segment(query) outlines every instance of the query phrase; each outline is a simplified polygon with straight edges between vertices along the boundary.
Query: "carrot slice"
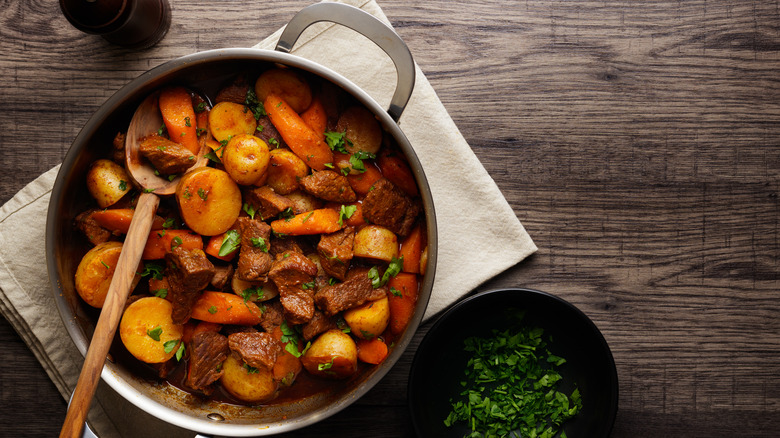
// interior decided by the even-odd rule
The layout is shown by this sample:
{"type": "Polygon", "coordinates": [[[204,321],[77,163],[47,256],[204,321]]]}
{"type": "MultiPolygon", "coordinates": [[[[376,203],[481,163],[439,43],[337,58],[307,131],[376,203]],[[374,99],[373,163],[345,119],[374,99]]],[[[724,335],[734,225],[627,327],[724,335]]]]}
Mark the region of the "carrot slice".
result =
{"type": "Polygon", "coordinates": [[[226,236],[227,232],[222,234],[214,236],[210,238],[204,250],[205,253],[214,257],[221,260],[228,261],[232,261],[238,253],[238,246],[233,251],[229,253],[224,256],[219,255],[220,250],[226,236]]]}
{"type": "Polygon", "coordinates": [[[209,291],[204,291],[192,308],[192,318],[199,320],[220,324],[251,325],[255,325],[259,324],[262,318],[262,311],[256,304],[250,301],[245,301],[240,297],[236,295],[228,293],[209,291]]]}
{"type": "Polygon", "coordinates": [[[356,343],[358,352],[357,354],[360,361],[371,364],[379,364],[388,356],[388,348],[385,342],[381,338],[377,337],[369,340],[363,339],[358,339],[356,343]]]}
{"type": "Polygon", "coordinates": [[[339,212],[329,208],[322,208],[299,214],[287,219],[279,219],[271,222],[271,227],[274,232],[278,234],[291,235],[301,235],[324,234],[335,232],[343,227],[338,223],[339,217],[339,212]]]}
{"type": "Polygon", "coordinates": [[[403,258],[403,263],[402,272],[418,274],[420,273],[420,262],[422,251],[423,234],[421,224],[417,224],[401,243],[399,251],[400,254],[403,258]]]}
{"type": "MultiPolygon", "coordinates": [[[[101,227],[106,229],[115,233],[127,234],[135,210],[128,208],[126,209],[112,209],[95,211],[92,215],[93,218],[101,227]]],[[[165,221],[166,220],[156,214],[152,224],[152,230],[161,230],[165,221]]]]}
{"type": "Polygon", "coordinates": [[[390,153],[385,152],[378,154],[377,163],[384,177],[391,181],[408,195],[413,197],[419,194],[416,182],[412,173],[408,165],[404,159],[397,155],[390,153]]]}
{"type": "Polygon", "coordinates": [[[270,93],[264,102],[264,107],[271,121],[291,150],[309,166],[317,170],[325,170],[326,164],[333,163],[333,153],[323,139],[313,130],[304,121],[289,105],[276,95],[270,93]]]}
{"type": "Polygon", "coordinates": [[[324,134],[327,129],[327,115],[324,107],[321,101],[315,97],[310,105],[301,115],[301,117],[305,124],[313,130],[317,134],[319,139],[324,139],[324,134]]]}
{"type": "Polygon", "coordinates": [[[194,154],[197,155],[200,149],[197,136],[197,121],[194,110],[191,97],[188,91],[182,87],[171,87],[161,91],[159,98],[159,107],[170,139],[175,142],[182,144],[194,154]]]}
{"type": "Polygon", "coordinates": [[[365,195],[368,193],[375,182],[382,178],[382,172],[373,165],[366,163],[364,172],[357,174],[352,174],[346,175],[350,185],[357,194],[361,195],[365,195]]]}
{"type": "Polygon", "coordinates": [[[201,236],[189,230],[153,230],[148,237],[147,242],[142,255],[142,260],[152,260],[161,259],[174,248],[178,246],[187,249],[203,249],[203,241],[201,236]]]}
{"type": "Polygon", "coordinates": [[[390,317],[389,328],[391,333],[396,334],[400,334],[406,327],[409,323],[414,312],[418,294],[418,277],[414,274],[401,272],[389,280],[388,284],[389,288],[388,297],[390,309],[390,317]]]}

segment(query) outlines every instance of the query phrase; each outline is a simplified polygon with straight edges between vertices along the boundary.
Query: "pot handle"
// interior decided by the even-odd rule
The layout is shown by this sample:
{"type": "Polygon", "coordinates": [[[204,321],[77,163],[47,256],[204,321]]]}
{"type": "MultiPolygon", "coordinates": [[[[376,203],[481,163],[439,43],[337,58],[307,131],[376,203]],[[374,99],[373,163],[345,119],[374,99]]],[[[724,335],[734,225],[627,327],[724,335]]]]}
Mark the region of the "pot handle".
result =
{"type": "Polygon", "coordinates": [[[345,26],[363,35],[380,47],[391,59],[396,67],[397,77],[397,86],[387,111],[394,121],[398,121],[408,102],[414,86],[416,72],[412,56],[407,46],[394,30],[372,15],[356,7],[341,3],[333,3],[325,2],[311,5],[298,12],[288,23],[277,44],[275,50],[287,53],[291,51],[294,44],[305,29],[318,22],[327,21],[345,26]]]}

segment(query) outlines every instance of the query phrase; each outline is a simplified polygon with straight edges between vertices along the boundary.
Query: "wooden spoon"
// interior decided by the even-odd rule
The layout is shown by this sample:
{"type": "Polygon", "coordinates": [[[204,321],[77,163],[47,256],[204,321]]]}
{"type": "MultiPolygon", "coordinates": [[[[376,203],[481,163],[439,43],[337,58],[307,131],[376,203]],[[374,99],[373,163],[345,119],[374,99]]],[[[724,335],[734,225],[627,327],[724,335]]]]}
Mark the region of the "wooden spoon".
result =
{"type": "MultiPolygon", "coordinates": [[[[159,91],[146,98],[135,112],[128,129],[125,145],[127,170],[142,192],[138,200],[132,220],[103,306],[75,389],[60,434],[60,438],[69,437],[73,438],[80,437],[108,352],[123,313],[124,307],[131,290],[131,285],[141,258],[159,202],[159,195],[169,195],[175,192],[179,177],[170,181],[155,174],[154,170],[140,158],[140,139],[157,132],[163,122],[158,103],[159,91]]],[[[202,140],[201,149],[191,169],[204,166],[209,160],[203,156],[209,149],[202,140]]]]}

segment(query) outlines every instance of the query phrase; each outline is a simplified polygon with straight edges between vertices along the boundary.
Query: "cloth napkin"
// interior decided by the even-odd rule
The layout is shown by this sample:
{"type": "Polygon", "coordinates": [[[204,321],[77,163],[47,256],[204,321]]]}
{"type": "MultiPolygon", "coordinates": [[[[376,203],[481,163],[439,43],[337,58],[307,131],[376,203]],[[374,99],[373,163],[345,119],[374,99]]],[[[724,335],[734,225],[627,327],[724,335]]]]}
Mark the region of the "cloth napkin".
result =
{"type": "MultiPolygon", "coordinates": [[[[514,265],[535,251],[536,247],[492,179],[477,159],[451,119],[427,79],[417,66],[417,79],[411,99],[398,124],[412,144],[425,170],[432,191],[439,234],[438,261],[434,286],[425,317],[427,321],[485,281],[514,265]],[[479,257],[463,257],[463,248],[479,248],[479,257]]],[[[45,263],[45,220],[51,191],[59,165],[37,178],[0,208],[0,310],[28,345],[64,397],[69,399],[84,360],[70,339],[57,311],[48,281],[45,263]]],[[[294,47],[293,53],[326,66],[340,73],[365,90],[383,106],[388,107],[396,82],[395,68],[385,53],[364,37],[347,28],[329,23],[318,23],[306,30],[294,47]]],[[[193,433],[167,424],[139,410],[116,394],[108,385],[100,383],[89,417],[90,425],[100,437],[192,437],[193,433]]],[[[372,14],[389,25],[387,18],[374,0],[343,0],[372,14]]],[[[281,29],[254,47],[273,50],[281,33],[281,29]]]]}

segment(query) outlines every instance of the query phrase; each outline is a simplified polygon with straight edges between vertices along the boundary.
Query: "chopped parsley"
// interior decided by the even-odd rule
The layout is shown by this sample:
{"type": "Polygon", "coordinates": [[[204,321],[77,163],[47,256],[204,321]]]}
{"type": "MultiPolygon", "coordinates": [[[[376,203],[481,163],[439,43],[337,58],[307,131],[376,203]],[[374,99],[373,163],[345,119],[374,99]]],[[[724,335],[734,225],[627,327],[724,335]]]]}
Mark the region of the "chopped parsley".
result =
{"type": "Polygon", "coordinates": [[[156,280],[163,280],[163,273],[164,267],[156,263],[150,262],[144,264],[144,270],[139,274],[143,277],[152,276],[150,277],[156,280]]]}
{"type": "Polygon", "coordinates": [[[191,127],[191,121],[190,117],[185,117],[185,126],[187,127],[191,127]]]}
{"type": "Polygon", "coordinates": [[[171,340],[167,341],[163,344],[164,352],[168,353],[172,352],[179,342],[179,340],[171,340]]]}
{"type": "Polygon", "coordinates": [[[303,290],[314,289],[316,286],[316,282],[314,281],[309,281],[311,282],[302,283],[301,286],[303,290]]]}
{"type": "Polygon", "coordinates": [[[263,103],[259,101],[256,94],[254,90],[250,87],[247,91],[245,99],[245,104],[252,112],[256,120],[259,120],[261,116],[266,116],[267,114],[264,108],[263,103]]]}
{"type": "Polygon", "coordinates": [[[317,367],[318,370],[321,371],[329,370],[332,368],[335,357],[331,357],[331,358],[330,362],[324,363],[319,363],[317,367]]]}
{"type": "Polygon", "coordinates": [[[355,213],[357,209],[357,205],[341,205],[339,213],[339,217],[338,222],[339,226],[342,226],[345,219],[349,219],[355,213]]]}
{"type": "Polygon", "coordinates": [[[167,128],[165,124],[162,124],[158,130],[157,133],[159,136],[163,136],[167,135],[167,128]]]}
{"type": "Polygon", "coordinates": [[[147,330],[147,335],[154,340],[159,342],[160,340],[160,335],[162,334],[162,330],[161,326],[158,326],[150,330],[147,330]]]}
{"type": "Polygon", "coordinates": [[[251,205],[247,203],[243,203],[242,210],[246,213],[247,213],[253,220],[256,212],[256,209],[251,205]]]}
{"type": "Polygon", "coordinates": [[[245,303],[249,301],[254,301],[253,297],[259,300],[264,297],[264,292],[261,286],[253,286],[243,290],[240,295],[243,299],[245,303]]]}
{"type": "Polygon", "coordinates": [[[175,226],[175,218],[165,218],[167,219],[163,222],[162,227],[165,229],[171,228],[175,226]]]}
{"type": "Polygon", "coordinates": [[[400,291],[393,287],[392,288],[391,286],[390,291],[394,296],[399,297],[403,297],[403,295],[400,291]]]}
{"type": "Polygon", "coordinates": [[[216,306],[212,305],[208,310],[208,311],[210,314],[214,314],[217,313],[218,310],[216,306]]]}
{"type": "Polygon", "coordinates": [[[206,201],[208,196],[208,194],[203,188],[199,188],[197,194],[198,192],[198,196],[204,201],[206,201]]]}
{"type": "Polygon", "coordinates": [[[127,190],[128,186],[126,181],[124,180],[120,180],[119,183],[118,188],[123,191],[127,190]]]}
{"type": "Polygon", "coordinates": [[[363,174],[366,170],[363,160],[376,158],[376,155],[374,154],[362,151],[357,151],[349,157],[349,161],[353,169],[363,174]]]}
{"type": "Polygon", "coordinates": [[[449,427],[456,423],[465,423],[473,430],[467,437],[498,436],[546,437],[551,438],[561,432],[560,436],[566,438],[566,433],[560,429],[563,423],[577,414],[583,408],[579,390],[575,389],[568,395],[559,391],[556,385],[562,378],[556,368],[566,360],[551,353],[544,338],[542,329],[522,325],[518,322],[514,327],[502,331],[495,328],[489,337],[472,336],[464,340],[464,350],[471,354],[464,371],[463,390],[459,396],[450,400],[452,409],[444,421],[445,426],[449,427]]]}
{"type": "Polygon", "coordinates": [[[351,147],[352,142],[345,138],[346,130],[343,132],[324,132],[326,142],[332,151],[339,152],[346,154],[350,153],[346,148],[347,142],[351,147]]]}
{"type": "Polygon", "coordinates": [[[166,298],[168,293],[168,290],[165,288],[161,288],[151,292],[157,297],[162,298],[166,298]]]}
{"type": "Polygon", "coordinates": [[[194,110],[197,114],[206,110],[207,106],[206,102],[200,102],[195,106],[194,110]]]}
{"type": "Polygon", "coordinates": [[[380,277],[378,267],[374,266],[368,271],[367,275],[372,281],[372,285],[375,289],[384,286],[389,281],[391,277],[395,277],[400,272],[403,265],[403,255],[399,258],[393,257],[385,272],[380,277]]]}
{"type": "Polygon", "coordinates": [[[100,263],[107,269],[110,269],[110,266],[103,261],[101,259],[100,263]]]}
{"type": "Polygon", "coordinates": [[[177,362],[181,360],[184,354],[185,350],[185,348],[184,343],[181,343],[175,355],[177,362]]]}
{"type": "Polygon", "coordinates": [[[203,156],[214,162],[218,164],[221,164],[221,159],[217,156],[215,151],[212,150],[208,152],[203,156]]]}
{"type": "Polygon", "coordinates": [[[294,356],[299,357],[307,351],[311,344],[310,341],[302,351],[300,351],[298,345],[301,340],[301,336],[299,332],[300,328],[297,326],[290,328],[286,321],[283,321],[281,327],[282,334],[281,338],[281,342],[286,343],[285,350],[294,356]]]}
{"type": "Polygon", "coordinates": [[[182,196],[186,199],[189,200],[192,196],[192,195],[189,191],[189,187],[185,187],[184,191],[182,196]]]}
{"type": "Polygon", "coordinates": [[[259,248],[260,250],[264,252],[268,252],[269,250],[267,243],[265,239],[261,237],[255,237],[257,238],[252,238],[250,239],[253,247],[259,248]]]}
{"type": "Polygon", "coordinates": [[[270,139],[269,137],[268,143],[269,143],[277,148],[281,145],[280,144],[275,138],[271,137],[270,139]]]}
{"type": "Polygon", "coordinates": [[[259,372],[260,371],[256,368],[244,363],[244,367],[250,375],[251,374],[255,374],[259,372]]]}
{"type": "Polygon", "coordinates": [[[228,230],[225,234],[221,245],[218,254],[220,257],[224,257],[233,252],[240,246],[240,239],[241,237],[239,232],[235,230],[228,230]]]}
{"type": "Polygon", "coordinates": [[[279,217],[285,219],[285,221],[288,221],[292,219],[295,215],[291,207],[289,207],[279,213],[279,217]]]}
{"type": "Polygon", "coordinates": [[[171,250],[173,250],[183,244],[183,241],[181,237],[179,236],[177,236],[172,239],[171,248],[171,250]]]}

